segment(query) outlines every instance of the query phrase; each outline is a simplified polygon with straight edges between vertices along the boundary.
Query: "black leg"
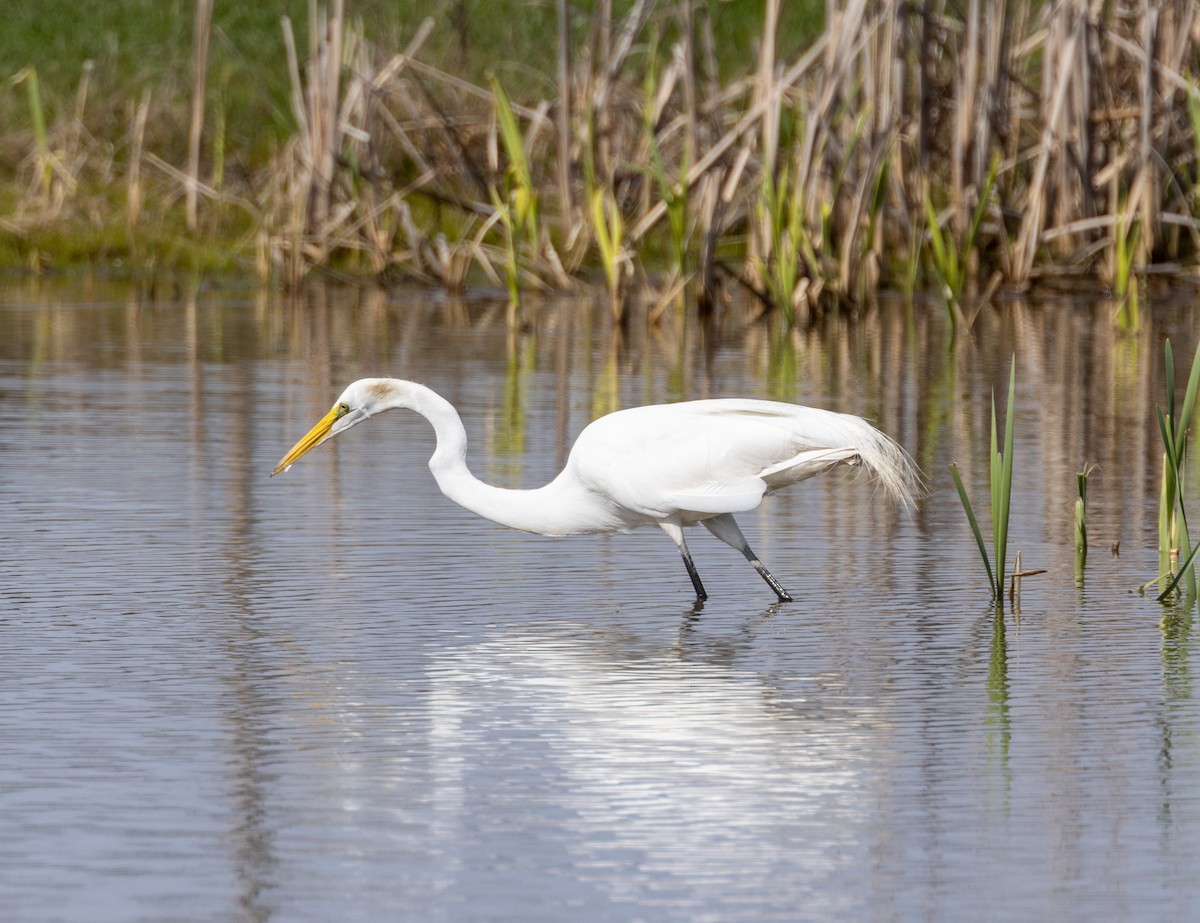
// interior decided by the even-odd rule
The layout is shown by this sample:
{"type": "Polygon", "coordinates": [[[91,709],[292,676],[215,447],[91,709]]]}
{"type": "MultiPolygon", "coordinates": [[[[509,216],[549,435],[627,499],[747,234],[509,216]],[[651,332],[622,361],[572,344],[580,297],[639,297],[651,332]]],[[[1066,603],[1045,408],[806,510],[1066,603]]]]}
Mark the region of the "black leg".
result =
{"type": "Polygon", "coordinates": [[[686,546],[680,548],[682,557],[696,592],[698,600],[706,600],[708,597],[697,570],[686,546]]]}
{"type": "Polygon", "coordinates": [[[679,550],[696,593],[698,600],[706,600],[708,597],[685,541],[681,525],[670,523],[660,523],[661,526],[673,540],[679,550]]]}
{"type": "Polygon", "coordinates": [[[788,602],[793,601],[793,597],[784,589],[778,581],[752,552],[747,548],[746,556],[748,560],[768,585],[774,590],[780,602],[788,602]]]}
{"type": "Polygon", "coordinates": [[[735,549],[739,550],[776,594],[780,602],[790,602],[794,599],[782,586],[753,552],[731,514],[723,514],[702,521],[711,533],[735,549]]]}

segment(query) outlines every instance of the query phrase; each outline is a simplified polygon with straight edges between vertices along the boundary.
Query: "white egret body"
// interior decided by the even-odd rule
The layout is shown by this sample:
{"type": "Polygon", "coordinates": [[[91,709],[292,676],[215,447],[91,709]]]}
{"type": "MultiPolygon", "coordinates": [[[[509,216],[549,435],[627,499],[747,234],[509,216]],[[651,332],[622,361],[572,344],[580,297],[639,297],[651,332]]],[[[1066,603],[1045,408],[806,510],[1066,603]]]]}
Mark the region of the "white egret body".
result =
{"type": "Polygon", "coordinates": [[[434,428],[438,445],[428,464],[442,492],[450,499],[485,518],[519,530],[552,536],[619,532],[650,524],[662,527],[678,546],[699,600],[707,596],[684,539],[683,528],[698,523],[743,554],[783,602],[792,599],[751,550],[732,514],[756,509],[764,495],[842,465],[864,465],[894,500],[908,506],[918,490],[916,472],[900,445],[859,417],[784,403],[747,399],[717,399],[647,406],[615,412],[593,422],[581,432],[560,475],[543,487],[525,490],[502,489],[477,480],[466,464],[467,433],[456,410],[449,402],[424,385],[392,378],[361,379],[348,386],[332,409],[282,459],[272,474],[280,473],[313,448],[382,411],[407,408],[425,417],[434,428]]]}

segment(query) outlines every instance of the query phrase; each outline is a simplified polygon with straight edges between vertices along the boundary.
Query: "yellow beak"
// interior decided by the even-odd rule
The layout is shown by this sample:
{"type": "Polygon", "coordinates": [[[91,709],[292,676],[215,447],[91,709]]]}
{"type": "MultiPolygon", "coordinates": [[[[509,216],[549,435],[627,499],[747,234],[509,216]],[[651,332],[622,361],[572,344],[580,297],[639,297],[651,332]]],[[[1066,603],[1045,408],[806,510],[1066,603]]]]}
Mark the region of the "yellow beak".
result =
{"type": "Polygon", "coordinates": [[[335,422],[346,413],[345,405],[339,404],[333,408],[302,438],[295,445],[281,460],[272,472],[272,477],[286,470],[297,460],[331,436],[331,430],[335,422]]]}

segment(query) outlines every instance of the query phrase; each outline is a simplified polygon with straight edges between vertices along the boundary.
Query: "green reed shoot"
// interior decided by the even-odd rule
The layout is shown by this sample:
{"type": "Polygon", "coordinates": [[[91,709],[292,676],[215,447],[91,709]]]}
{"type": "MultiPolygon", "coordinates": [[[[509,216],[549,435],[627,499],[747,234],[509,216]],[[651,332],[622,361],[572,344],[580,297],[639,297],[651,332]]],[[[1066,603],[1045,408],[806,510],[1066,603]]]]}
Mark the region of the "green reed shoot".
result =
{"type": "MultiPolygon", "coordinates": [[[[651,157],[649,171],[655,181],[660,197],[665,205],[672,245],[672,255],[676,270],[680,276],[684,274],[690,235],[689,231],[688,196],[684,180],[672,181],[666,170],[659,145],[652,126],[647,119],[646,126],[647,141],[651,157]]],[[[680,177],[686,177],[690,166],[685,157],[680,166],[680,177]]]]}
{"type": "Polygon", "coordinates": [[[590,206],[593,229],[608,287],[614,316],[619,316],[623,263],[625,258],[623,249],[624,219],[612,194],[606,187],[596,186],[590,190],[590,206]]]}
{"type": "Polygon", "coordinates": [[[667,171],[654,120],[655,100],[660,88],[658,67],[653,63],[647,68],[644,81],[643,128],[650,160],[642,169],[654,180],[660,198],[665,206],[672,247],[673,267],[680,277],[684,275],[690,236],[687,179],[693,152],[690,144],[683,144],[680,150],[679,181],[673,180],[667,171]]]}
{"type": "Polygon", "coordinates": [[[1074,567],[1077,586],[1082,587],[1085,566],[1087,561],[1088,543],[1087,535],[1086,514],[1088,480],[1094,466],[1088,464],[1076,475],[1078,496],[1074,508],[1074,567]]]}
{"type": "Polygon", "coordinates": [[[1113,226],[1112,265],[1111,269],[1113,294],[1119,305],[1116,321],[1125,330],[1136,330],[1139,319],[1139,302],[1138,281],[1133,269],[1140,232],[1140,223],[1128,212],[1126,200],[1123,195],[1113,226]]]}
{"type": "MultiPolygon", "coordinates": [[[[880,159],[875,170],[875,177],[866,203],[865,230],[861,238],[858,269],[867,266],[879,236],[887,195],[887,188],[893,155],[889,153],[880,159]]],[[[859,271],[855,273],[860,281],[860,288],[856,295],[861,301],[866,301],[869,282],[871,273],[859,271]]]]}
{"type": "Polygon", "coordinates": [[[789,328],[795,321],[795,293],[801,278],[801,249],[815,261],[811,245],[803,224],[803,194],[788,168],[785,164],[780,170],[778,180],[768,172],[763,174],[757,208],[759,214],[766,217],[771,246],[770,255],[766,260],[758,259],[759,269],[772,303],[782,314],[789,328]]]}
{"type": "Polygon", "coordinates": [[[623,267],[630,259],[624,248],[625,220],[612,189],[600,181],[597,175],[593,145],[595,137],[595,111],[589,111],[586,118],[588,142],[583,149],[582,165],[587,216],[590,220],[592,233],[598,251],[610,297],[610,306],[614,319],[621,316],[623,305],[622,289],[623,267]]]}
{"type": "Polygon", "coordinates": [[[503,198],[495,188],[489,190],[495,212],[504,231],[504,259],[505,281],[511,307],[516,308],[520,305],[520,266],[517,248],[519,233],[513,209],[507,199],[503,198]]]}
{"type": "Polygon", "coordinates": [[[513,306],[519,303],[520,240],[526,240],[531,257],[536,259],[539,239],[538,220],[538,193],[533,181],[525,149],[525,142],[509,97],[495,77],[489,77],[494,97],[498,133],[508,159],[505,175],[504,196],[493,188],[490,192],[493,205],[505,232],[505,270],[510,302],[513,306]]]}
{"type": "Polygon", "coordinates": [[[1088,544],[1087,540],[1086,507],[1088,480],[1093,467],[1087,464],[1083,471],[1077,473],[1077,484],[1078,496],[1074,509],[1074,541],[1076,554],[1086,557],[1088,544]]]}
{"type": "Polygon", "coordinates": [[[1200,205],[1200,89],[1193,85],[1186,96],[1189,117],[1191,125],[1194,150],[1195,173],[1192,179],[1192,191],[1191,196],[1194,208],[1200,205]]]}
{"type": "Polygon", "coordinates": [[[53,176],[53,160],[50,150],[37,70],[32,66],[27,66],[11,78],[10,82],[14,85],[21,82],[25,82],[31,120],[33,125],[39,171],[39,185],[43,194],[49,195],[53,176]]]}
{"type": "Polygon", "coordinates": [[[932,267],[941,285],[943,295],[949,307],[956,307],[963,281],[963,277],[958,252],[949,233],[943,233],[940,220],[927,187],[924,196],[924,203],[932,267]]]}
{"type": "Polygon", "coordinates": [[[924,192],[924,199],[929,245],[930,266],[942,290],[951,321],[956,327],[962,320],[961,305],[968,278],[968,268],[996,183],[1001,159],[997,156],[992,159],[990,168],[965,237],[960,243],[951,231],[943,229],[927,185],[924,192]]]}
{"type": "Polygon", "coordinates": [[[512,203],[516,227],[527,237],[531,252],[536,252],[538,244],[538,218],[539,196],[533,180],[525,148],[525,141],[509,97],[495,76],[490,78],[496,105],[496,112],[499,135],[509,161],[505,176],[509,182],[509,198],[512,203]]]}
{"type": "Polygon", "coordinates": [[[986,570],[994,599],[1002,601],[1004,582],[1012,481],[1015,387],[1015,355],[1011,363],[1003,452],[999,448],[995,395],[992,400],[989,481],[990,485],[994,566],[987,553],[982,533],[967,492],[956,464],[950,464],[950,471],[986,570]]]}
{"type": "Polygon", "coordinates": [[[1200,380],[1200,348],[1195,354],[1180,414],[1175,416],[1175,373],[1172,348],[1169,338],[1164,347],[1167,408],[1165,415],[1161,407],[1155,409],[1164,446],[1163,479],[1160,493],[1159,532],[1160,574],[1170,573],[1172,553],[1176,553],[1184,563],[1158,598],[1163,600],[1174,591],[1182,579],[1187,600],[1195,600],[1197,591],[1196,575],[1192,563],[1194,555],[1191,545],[1184,504],[1184,484],[1183,469],[1200,380]]]}

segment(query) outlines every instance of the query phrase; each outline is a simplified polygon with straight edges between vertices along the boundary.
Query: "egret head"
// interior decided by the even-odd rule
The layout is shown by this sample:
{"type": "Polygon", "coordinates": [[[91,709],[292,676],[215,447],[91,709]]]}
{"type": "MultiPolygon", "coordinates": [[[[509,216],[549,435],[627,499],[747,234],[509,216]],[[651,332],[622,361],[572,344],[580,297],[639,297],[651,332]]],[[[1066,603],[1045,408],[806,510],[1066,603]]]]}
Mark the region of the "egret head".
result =
{"type": "Polygon", "coordinates": [[[347,387],[330,410],[280,461],[271,476],[287,470],[291,465],[317,446],[382,411],[396,407],[402,396],[403,387],[406,383],[395,379],[374,378],[358,380],[347,387]]]}

